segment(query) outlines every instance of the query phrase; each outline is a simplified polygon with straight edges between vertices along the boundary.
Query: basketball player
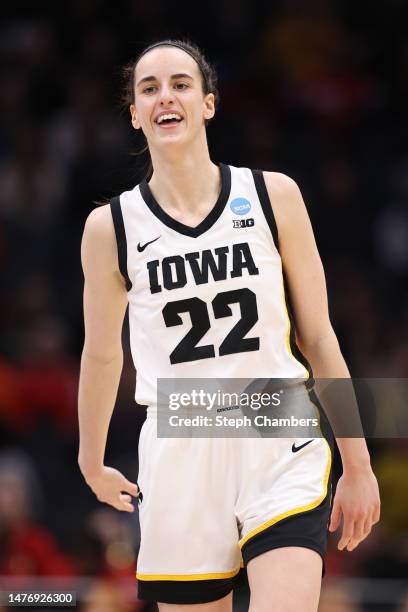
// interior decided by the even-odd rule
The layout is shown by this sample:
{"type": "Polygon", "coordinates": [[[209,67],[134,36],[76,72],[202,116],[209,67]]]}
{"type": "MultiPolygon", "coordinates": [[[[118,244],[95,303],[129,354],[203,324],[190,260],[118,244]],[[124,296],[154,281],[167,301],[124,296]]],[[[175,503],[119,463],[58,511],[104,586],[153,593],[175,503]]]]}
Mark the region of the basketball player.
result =
{"type": "Polygon", "coordinates": [[[123,511],[134,512],[132,497],[139,496],[141,543],[137,566],[140,598],[158,602],[160,611],[231,611],[233,590],[241,567],[247,570],[251,594],[250,611],[317,611],[329,519],[332,532],[343,523],[338,549],[352,551],[368,535],[380,512],[378,487],[364,439],[338,439],[343,466],[331,512],[331,475],[332,441],[329,435],[303,442],[288,438],[260,439],[173,439],[156,437],[157,378],[220,378],[310,378],[310,365],[316,378],[350,377],[329,319],[324,274],[306,209],[296,183],[286,175],[212,163],[208,149],[205,126],[214,116],[217,101],[216,74],[195,44],[172,40],[156,43],[143,50],[132,66],[130,110],[132,126],[145,135],[152,160],[152,174],[134,188],[91,212],[86,223],[81,247],[85,280],[84,306],[86,335],[81,365],[79,400],[80,441],[79,464],[85,479],[99,500],[123,511]],[[138,487],[115,469],[104,465],[105,443],[122,367],[121,327],[128,302],[131,347],[137,373],[136,401],[149,407],[140,435],[138,487]],[[295,324],[288,316],[290,294],[295,324]]]}

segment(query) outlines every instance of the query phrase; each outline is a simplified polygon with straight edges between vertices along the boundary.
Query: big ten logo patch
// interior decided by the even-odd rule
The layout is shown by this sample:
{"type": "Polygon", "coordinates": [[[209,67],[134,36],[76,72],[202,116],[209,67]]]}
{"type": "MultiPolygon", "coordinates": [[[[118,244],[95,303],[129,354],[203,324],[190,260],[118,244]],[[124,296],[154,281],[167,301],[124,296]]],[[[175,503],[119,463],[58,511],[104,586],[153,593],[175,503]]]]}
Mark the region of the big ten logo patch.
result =
{"type": "Polygon", "coordinates": [[[249,218],[247,219],[243,219],[233,220],[233,227],[236,228],[245,228],[254,226],[254,220],[253,218],[249,218]]]}

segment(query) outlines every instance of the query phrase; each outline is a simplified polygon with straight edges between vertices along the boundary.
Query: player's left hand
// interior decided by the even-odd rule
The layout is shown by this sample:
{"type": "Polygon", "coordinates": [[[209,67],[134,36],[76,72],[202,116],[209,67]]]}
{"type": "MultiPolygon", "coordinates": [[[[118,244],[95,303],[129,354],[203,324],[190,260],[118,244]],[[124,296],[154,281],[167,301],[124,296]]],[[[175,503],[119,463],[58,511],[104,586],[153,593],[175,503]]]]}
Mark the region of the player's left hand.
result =
{"type": "Polygon", "coordinates": [[[370,466],[344,473],[339,479],[334,499],[329,528],[332,532],[338,528],[343,516],[343,532],[338,544],[338,549],[342,551],[345,547],[348,551],[354,550],[369,534],[373,525],[379,521],[380,515],[380,498],[377,480],[370,466]]]}

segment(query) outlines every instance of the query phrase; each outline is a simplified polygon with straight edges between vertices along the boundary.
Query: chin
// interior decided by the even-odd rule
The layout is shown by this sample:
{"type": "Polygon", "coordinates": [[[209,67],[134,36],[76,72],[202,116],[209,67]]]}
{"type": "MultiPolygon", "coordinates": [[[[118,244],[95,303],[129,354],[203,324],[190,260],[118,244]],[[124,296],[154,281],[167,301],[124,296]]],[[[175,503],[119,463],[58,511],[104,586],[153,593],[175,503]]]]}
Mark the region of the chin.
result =
{"type": "Polygon", "coordinates": [[[187,146],[191,144],[192,140],[185,134],[165,134],[156,140],[156,145],[160,147],[167,146],[165,147],[187,146]]]}

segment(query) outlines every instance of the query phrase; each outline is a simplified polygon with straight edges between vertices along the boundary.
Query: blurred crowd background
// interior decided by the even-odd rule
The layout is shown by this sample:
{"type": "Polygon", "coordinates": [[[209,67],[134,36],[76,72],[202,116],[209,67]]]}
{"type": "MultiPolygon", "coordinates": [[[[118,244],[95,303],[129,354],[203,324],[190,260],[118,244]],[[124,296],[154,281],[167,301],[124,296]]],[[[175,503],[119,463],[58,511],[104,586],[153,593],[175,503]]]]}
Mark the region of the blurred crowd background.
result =
{"type": "MultiPolygon", "coordinates": [[[[82,611],[125,612],[154,609],[136,601],[134,576],[139,538],[137,514],[120,513],[98,502],[81,477],[77,464],[77,386],[83,335],[80,241],[85,220],[97,201],[117,194],[139,183],[145,159],[130,154],[142,145],[131,126],[128,112],[120,110],[120,67],[148,43],[166,36],[188,36],[202,46],[219,70],[221,101],[218,115],[207,131],[213,160],[287,173],[298,182],[309,210],[326,273],[332,321],[351,372],[356,377],[408,377],[408,114],[408,73],[407,4],[402,0],[355,2],[351,0],[271,0],[267,3],[244,0],[210,0],[198,7],[183,2],[74,0],[44,8],[40,2],[19,10],[18,3],[4,5],[0,33],[0,331],[0,591],[29,583],[37,584],[75,584],[82,611]]],[[[331,536],[320,612],[408,612],[408,443],[403,439],[368,441],[382,494],[382,521],[353,554],[335,550],[339,535],[331,536]]],[[[125,365],[110,430],[106,462],[120,469],[129,479],[137,479],[137,441],[145,411],[133,401],[135,373],[129,358],[126,321],[124,328],[125,365]]],[[[247,590],[236,593],[235,611],[247,610],[247,590]]]]}

